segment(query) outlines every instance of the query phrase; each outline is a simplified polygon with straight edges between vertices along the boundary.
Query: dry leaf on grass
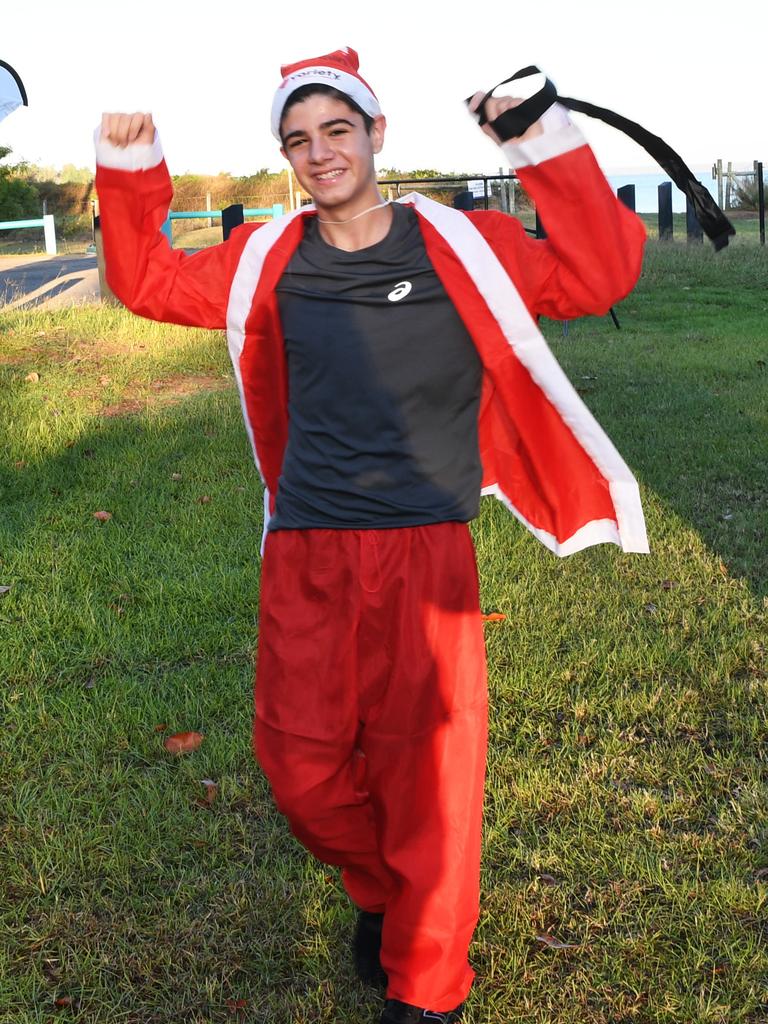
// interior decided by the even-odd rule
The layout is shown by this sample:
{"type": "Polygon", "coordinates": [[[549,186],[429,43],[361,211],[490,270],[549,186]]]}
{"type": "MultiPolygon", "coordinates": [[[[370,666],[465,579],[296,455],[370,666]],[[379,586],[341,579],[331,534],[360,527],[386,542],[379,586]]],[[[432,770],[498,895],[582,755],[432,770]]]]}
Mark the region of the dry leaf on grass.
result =
{"type": "Polygon", "coordinates": [[[5,595],[11,590],[11,586],[9,585],[2,585],[4,586],[0,586],[0,597],[4,596],[5,595]]]}
{"type": "Polygon", "coordinates": [[[482,621],[487,622],[498,622],[506,620],[506,615],[498,612],[492,612],[490,613],[485,613],[481,615],[482,621]]]}
{"type": "Polygon", "coordinates": [[[216,799],[218,794],[218,784],[212,780],[208,779],[204,779],[200,781],[206,790],[206,796],[197,800],[198,805],[205,807],[208,807],[212,806],[216,799]]]}
{"type": "Polygon", "coordinates": [[[193,731],[187,731],[174,734],[166,738],[163,745],[168,752],[175,754],[187,753],[197,750],[202,743],[204,738],[203,734],[193,731]]]}
{"type": "Polygon", "coordinates": [[[40,379],[38,372],[31,372],[24,377],[25,382],[34,383],[38,383],[40,379]]]}
{"type": "Polygon", "coordinates": [[[106,522],[112,519],[112,514],[107,511],[101,510],[93,513],[93,517],[100,522],[106,522]]]}
{"type": "Polygon", "coordinates": [[[247,1007],[248,1003],[247,999],[227,999],[226,1002],[227,1009],[230,1014],[237,1015],[241,1015],[247,1007]]]}
{"type": "Polygon", "coordinates": [[[207,504],[211,502],[211,497],[207,495],[203,495],[198,499],[198,503],[203,504],[207,504]]]}

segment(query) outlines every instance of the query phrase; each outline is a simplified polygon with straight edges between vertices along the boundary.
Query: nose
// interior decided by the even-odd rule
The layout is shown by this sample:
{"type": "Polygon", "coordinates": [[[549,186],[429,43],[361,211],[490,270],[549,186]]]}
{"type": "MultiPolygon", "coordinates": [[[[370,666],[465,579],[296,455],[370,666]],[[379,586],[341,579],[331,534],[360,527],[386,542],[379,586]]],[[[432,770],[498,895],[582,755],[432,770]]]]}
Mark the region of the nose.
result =
{"type": "Polygon", "coordinates": [[[324,135],[320,134],[309,139],[309,160],[314,163],[323,163],[333,156],[333,151],[324,135]]]}

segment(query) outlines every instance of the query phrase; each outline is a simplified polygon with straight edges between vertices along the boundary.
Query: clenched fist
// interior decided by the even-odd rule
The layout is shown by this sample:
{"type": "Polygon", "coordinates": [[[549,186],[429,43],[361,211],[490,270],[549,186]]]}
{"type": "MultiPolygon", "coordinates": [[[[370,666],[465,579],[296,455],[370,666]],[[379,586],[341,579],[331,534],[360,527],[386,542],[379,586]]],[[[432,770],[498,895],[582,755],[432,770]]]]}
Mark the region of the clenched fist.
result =
{"type": "Polygon", "coordinates": [[[121,148],[134,144],[153,144],[155,137],[155,128],[151,113],[106,113],[102,113],[101,129],[101,139],[121,148]]]}
{"type": "MultiPolygon", "coordinates": [[[[505,96],[500,98],[493,97],[489,98],[486,104],[486,116],[488,121],[481,129],[499,144],[501,141],[488,123],[496,119],[505,111],[521,104],[524,99],[505,96]]],[[[524,134],[507,141],[515,143],[526,141],[543,133],[543,128],[540,121],[535,121],[524,134]]],[[[472,97],[469,103],[469,110],[474,113],[485,95],[485,92],[477,92],[472,97]]]]}

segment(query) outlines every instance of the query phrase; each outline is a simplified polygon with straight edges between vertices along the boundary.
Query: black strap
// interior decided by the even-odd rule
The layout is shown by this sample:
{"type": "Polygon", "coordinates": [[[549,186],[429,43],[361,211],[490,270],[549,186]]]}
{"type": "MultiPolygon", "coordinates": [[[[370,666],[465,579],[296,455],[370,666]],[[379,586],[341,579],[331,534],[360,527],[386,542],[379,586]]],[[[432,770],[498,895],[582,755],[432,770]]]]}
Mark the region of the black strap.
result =
{"type": "MultiPolygon", "coordinates": [[[[711,240],[716,251],[728,245],[730,236],[735,235],[735,229],[704,186],[700,183],[679,155],[664,140],[648,131],[640,125],[610,110],[582,101],[558,95],[555,86],[548,78],[542,89],[516,107],[502,114],[489,124],[503,143],[522,134],[554,103],[558,102],[568,109],[599,119],[625,133],[649,153],[669,176],[674,183],[689,199],[704,232],[711,240]]],[[[486,102],[500,86],[541,72],[536,66],[529,66],[519,71],[490,90],[483,98],[475,111],[481,125],[489,123],[485,110],[486,102]]]]}
{"type": "Polygon", "coordinates": [[[22,101],[22,105],[28,106],[28,101],[25,88],[20,77],[13,67],[9,64],[2,60],[0,60],[0,67],[5,68],[11,75],[15,81],[20,93],[22,101]]]}
{"type": "MultiPolygon", "coordinates": [[[[491,127],[502,141],[521,135],[546,112],[558,98],[555,86],[549,79],[545,79],[545,83],[542,89],[516,107],[504,112],[491,123],[491,127]]],[[[536,66],[527,66],[496,86],[484,96],[477,110],[480,125],[487,123],[485,105],[495,90],[510,82],[541,73],[536,66]]]]}

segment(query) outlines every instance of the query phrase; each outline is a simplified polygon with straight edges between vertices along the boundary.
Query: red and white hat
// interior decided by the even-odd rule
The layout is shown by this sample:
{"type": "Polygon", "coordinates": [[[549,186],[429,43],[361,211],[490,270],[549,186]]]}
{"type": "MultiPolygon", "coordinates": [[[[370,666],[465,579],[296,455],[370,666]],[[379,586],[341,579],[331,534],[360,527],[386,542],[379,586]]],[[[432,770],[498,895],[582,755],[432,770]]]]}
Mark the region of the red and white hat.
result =
{"type": "Polygon", "coordinates": [[[271,111],[271,126],[274,136],[280,141],[280,123],[284,107],[291,94],[300,87],[310,84],[327,84],[348,96],[366,113],[373,117],[382,114],[378,101],[372,89],[358,73],[359,62],[358,53],[349,46],[326,55],[308,59],[281,67],[282,81],[276,92],[271,111]]]}

